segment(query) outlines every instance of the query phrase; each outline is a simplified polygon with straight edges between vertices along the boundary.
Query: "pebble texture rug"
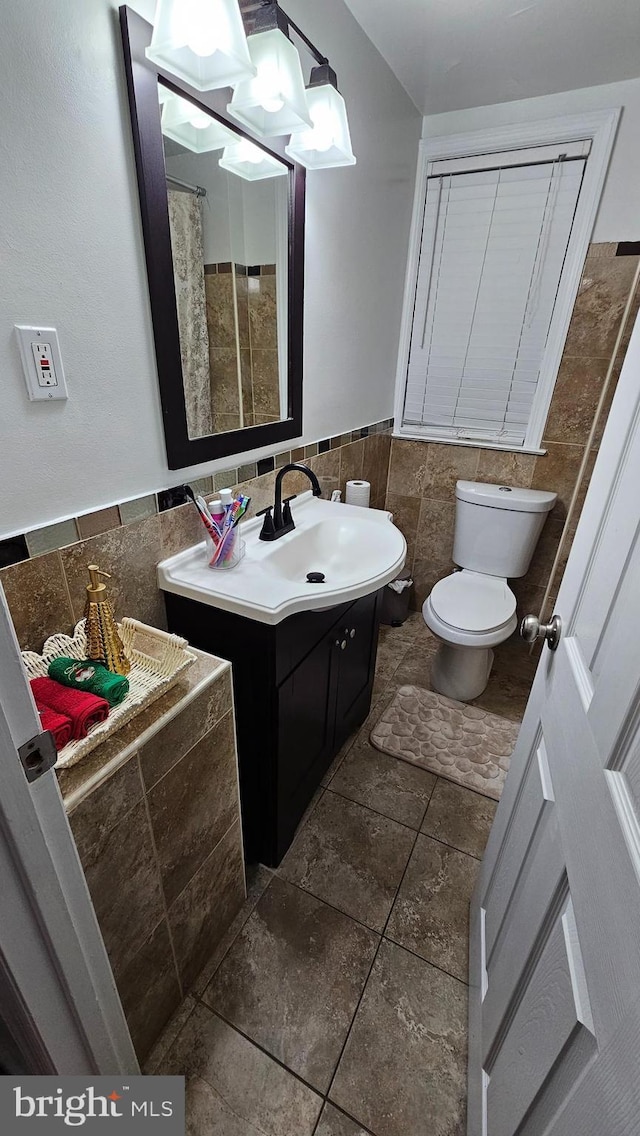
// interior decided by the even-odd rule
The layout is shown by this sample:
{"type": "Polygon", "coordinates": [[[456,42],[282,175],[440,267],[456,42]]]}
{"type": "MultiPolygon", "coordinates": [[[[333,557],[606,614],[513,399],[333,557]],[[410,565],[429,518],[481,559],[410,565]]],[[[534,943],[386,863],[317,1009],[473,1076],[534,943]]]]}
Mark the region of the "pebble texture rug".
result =
{"type": "Polygon", "coordinates": [[[456,701],[434,692],[405,684],[400,689],[371,732],[371,743],[379,750],[414,764],[496,800],[500,797],[520,725],[475,706],[456,701]]]}

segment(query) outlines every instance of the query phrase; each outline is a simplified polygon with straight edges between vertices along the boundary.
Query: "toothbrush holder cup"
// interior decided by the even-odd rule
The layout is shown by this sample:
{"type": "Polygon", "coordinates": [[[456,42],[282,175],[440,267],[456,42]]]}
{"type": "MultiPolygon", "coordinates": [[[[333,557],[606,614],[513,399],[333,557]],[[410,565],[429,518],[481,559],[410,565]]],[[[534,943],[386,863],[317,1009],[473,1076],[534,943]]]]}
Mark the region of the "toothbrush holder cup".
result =
{"type": "Polygon", "coordinates": [[[240,534],[238,528],[232,528],[225,539],[222,550],[217,554],[218,550],[210,536],[206,535],[206,553],[207,563],[210,568],[216,570],[226,570],[234,567],[241,561],[245,554],[245,543],[240,534]]]}

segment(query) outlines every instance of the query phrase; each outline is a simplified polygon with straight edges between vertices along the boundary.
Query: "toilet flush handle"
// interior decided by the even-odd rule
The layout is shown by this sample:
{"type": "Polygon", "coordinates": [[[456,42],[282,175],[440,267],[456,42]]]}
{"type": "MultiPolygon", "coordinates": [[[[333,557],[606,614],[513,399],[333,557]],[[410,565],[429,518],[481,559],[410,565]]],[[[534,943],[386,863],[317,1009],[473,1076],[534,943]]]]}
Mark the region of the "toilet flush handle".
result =
{"type": "Polygon", "coordinates": [[[560,640],[562,631],[562,621],[560,615],[554,614],[548,623],[542,623],[537,616],[530,614],[523,618],[520,628],[520,635],[526,642],[531,644],[543,638],[551,651],[556,651],[560,640]]]}

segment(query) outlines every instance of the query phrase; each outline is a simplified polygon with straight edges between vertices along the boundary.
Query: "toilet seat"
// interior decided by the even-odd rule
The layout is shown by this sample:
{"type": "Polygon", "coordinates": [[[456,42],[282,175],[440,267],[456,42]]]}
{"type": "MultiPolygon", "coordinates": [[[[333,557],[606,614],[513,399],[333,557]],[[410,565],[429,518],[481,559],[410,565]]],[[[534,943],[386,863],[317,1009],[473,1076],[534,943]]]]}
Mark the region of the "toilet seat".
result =
{"type": "Polygon", "coordinates": [[[457,632],[461,632],[472,637],[498,633],[513,623],[516,610],[516,599],[505,579],[467,570],[453,573],[435,584],[427,601],[438,622],[457,632]]]}

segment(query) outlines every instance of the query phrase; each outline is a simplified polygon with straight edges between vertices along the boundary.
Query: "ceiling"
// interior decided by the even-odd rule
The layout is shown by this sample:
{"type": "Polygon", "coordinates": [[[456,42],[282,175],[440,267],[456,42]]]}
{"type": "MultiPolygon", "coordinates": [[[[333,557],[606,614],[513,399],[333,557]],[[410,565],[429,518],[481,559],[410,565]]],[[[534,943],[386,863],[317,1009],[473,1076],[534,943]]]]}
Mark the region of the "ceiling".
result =
{"type": "Polygon", "coordinates": [[[637,0],[345,0],[346,4],[422,113],[429,114],[526,98],[637,77],[640,73],[640,5],[637,0]]]}

